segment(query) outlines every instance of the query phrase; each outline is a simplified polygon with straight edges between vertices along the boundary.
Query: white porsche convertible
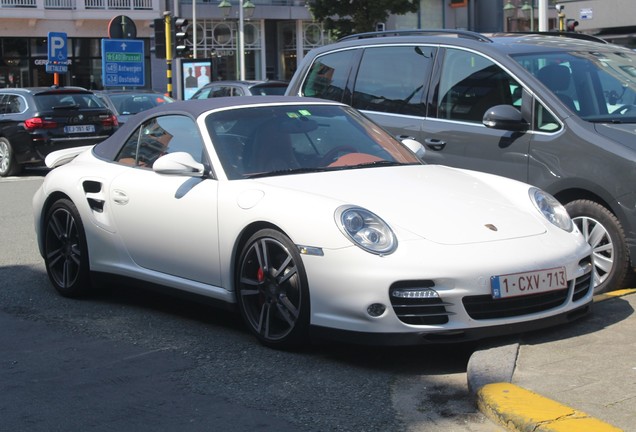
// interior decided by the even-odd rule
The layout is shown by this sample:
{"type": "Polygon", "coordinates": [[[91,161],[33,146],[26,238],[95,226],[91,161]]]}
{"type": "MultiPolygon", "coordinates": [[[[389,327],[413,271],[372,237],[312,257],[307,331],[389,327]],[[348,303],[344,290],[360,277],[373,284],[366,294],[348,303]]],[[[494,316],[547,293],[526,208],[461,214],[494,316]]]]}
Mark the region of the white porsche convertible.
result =
{"type": "Polygon", "coordinates": [[[50,281],[63,296],[74,297],[89,293],[97,277],[111,275],[210,298],[239,309],[248,329],[265,345],[283,348],[308,341],[313,334],[371,344],[409,344],[465,340],[542,328],[572,320],[589,312],[593,294],[591,250],[562,207],[551,195],[526,184],[482,173],[422,164],[416,154],[423,149],[417,142],[401,143],[349,106],[317,99],[286,97],[224,98],[168,104],[136,115],[112,137],[93,147],[57,151],[46,159],[51,169],[34,198],[35,229],[50,281]]]}

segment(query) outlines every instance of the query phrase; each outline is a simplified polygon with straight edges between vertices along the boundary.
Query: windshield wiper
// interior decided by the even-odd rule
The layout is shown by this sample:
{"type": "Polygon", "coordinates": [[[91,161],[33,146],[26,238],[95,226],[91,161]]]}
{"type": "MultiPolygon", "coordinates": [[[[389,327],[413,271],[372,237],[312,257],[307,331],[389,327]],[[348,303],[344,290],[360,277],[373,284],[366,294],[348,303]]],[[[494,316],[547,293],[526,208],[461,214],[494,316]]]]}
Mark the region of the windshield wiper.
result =
{"type": "Polygon", "coordinates": [[[406,163],[394,161],[380,160],[381,161],[376,161],[358,164],[350,166],[348,167],[351,168],[358,168],[377,167],[396,166],[409,165],[418,164],[416,163],[406,163]]]}
{"type": "Polygon", "coordinates": [[[279,170],[257,173],[247,175],[243,178],[257,178],[271,176],[287,175],[292,174],[311,173],[328,171],[335,170],[335,168],[323,167],[317,168],[294,168],[279,170]]]}
{"type": "Polygon", "coordinates": [[[257,173],[246,175],[243,178],[257,178],[271,176],[275,176],[295,174],[310,173],[356,169],[365,168],[410,165],[419,165],[419,163],[405,163],[394,161],[380,160],[366,163],[351,165],[334,166],[307,168],[309,167],[299,168],[294,168],[257,173]]]}

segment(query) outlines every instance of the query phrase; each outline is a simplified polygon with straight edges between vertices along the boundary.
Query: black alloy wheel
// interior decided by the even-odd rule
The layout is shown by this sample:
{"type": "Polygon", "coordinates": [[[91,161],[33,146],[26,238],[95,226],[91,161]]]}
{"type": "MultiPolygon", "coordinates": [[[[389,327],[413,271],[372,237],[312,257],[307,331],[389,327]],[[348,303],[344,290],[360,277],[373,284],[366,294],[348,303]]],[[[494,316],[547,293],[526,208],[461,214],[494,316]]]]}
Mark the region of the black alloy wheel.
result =
{"type": "Polygon", "coordinates": [[[262,344],[275,348],[288,348],[301,344],[307,336],[309,321],[310,302],[307,278],[299,252],[289,238],[278,231],[270,229],[264,229],[252,235],[243,248],[238,262],[236,282],[236,293],[238,305],[244,320],[250,330],[262,344]]]}
{"type": "Polygon", "coordinates": [[[87,244],[83,225],[76,207],[69,199],[60,199],[51,206],[46,215],[45,222],[44,244],[45,264],[49,278],[56,289],[62,295],[68,297],[77,297],[86,293],[90,288],[90,276],[87,244]]]}

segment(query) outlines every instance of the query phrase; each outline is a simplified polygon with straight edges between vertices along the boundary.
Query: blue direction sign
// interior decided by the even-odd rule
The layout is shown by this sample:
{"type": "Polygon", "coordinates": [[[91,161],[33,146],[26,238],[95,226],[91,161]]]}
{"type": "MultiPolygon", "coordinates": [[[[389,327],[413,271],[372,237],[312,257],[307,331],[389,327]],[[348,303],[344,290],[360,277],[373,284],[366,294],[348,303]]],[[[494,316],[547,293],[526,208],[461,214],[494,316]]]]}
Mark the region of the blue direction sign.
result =
{"type": "Polygon", "coordinates": [[[47,41],[48,43],[48,60],[46,66],[46,72],[51,73],[64,73],[68,72],[68,55],[67,34],[59,32],[49,32],[47,41]]]}
{"type": "Polygon", "coordinates": [[[137,87],[145,85],[144,52],[144,43],[142,40],[122,39],[102,39],[102,80],[104,86],[115,86],[122,87],[124,86],[137,87]]]}

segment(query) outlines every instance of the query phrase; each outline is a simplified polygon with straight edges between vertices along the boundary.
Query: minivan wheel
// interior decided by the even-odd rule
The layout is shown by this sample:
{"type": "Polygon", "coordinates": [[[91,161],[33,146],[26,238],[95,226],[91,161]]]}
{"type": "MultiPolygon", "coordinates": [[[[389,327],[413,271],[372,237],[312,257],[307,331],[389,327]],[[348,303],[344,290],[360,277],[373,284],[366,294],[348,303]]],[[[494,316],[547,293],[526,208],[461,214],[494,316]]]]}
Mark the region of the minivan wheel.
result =
{"type": "Polygon", "coordinates": [[[565,206],[569,214],[588,243],[592,246],[593,254],[594,293],[599,294],[611,290],[622,288],[626,281],[629,265],[629,257],[623,229],[620,223],[613,213],[598,203],[587,200],[577,200],[569,203],[565,206]]]}
{"type": "Polygon", "coordinates": [[[6,138],[0,137],[0,177],[5,177],[14,175],[19,172],[19,167],[15,160],[12,147],[10,143],[6,138]]]}

